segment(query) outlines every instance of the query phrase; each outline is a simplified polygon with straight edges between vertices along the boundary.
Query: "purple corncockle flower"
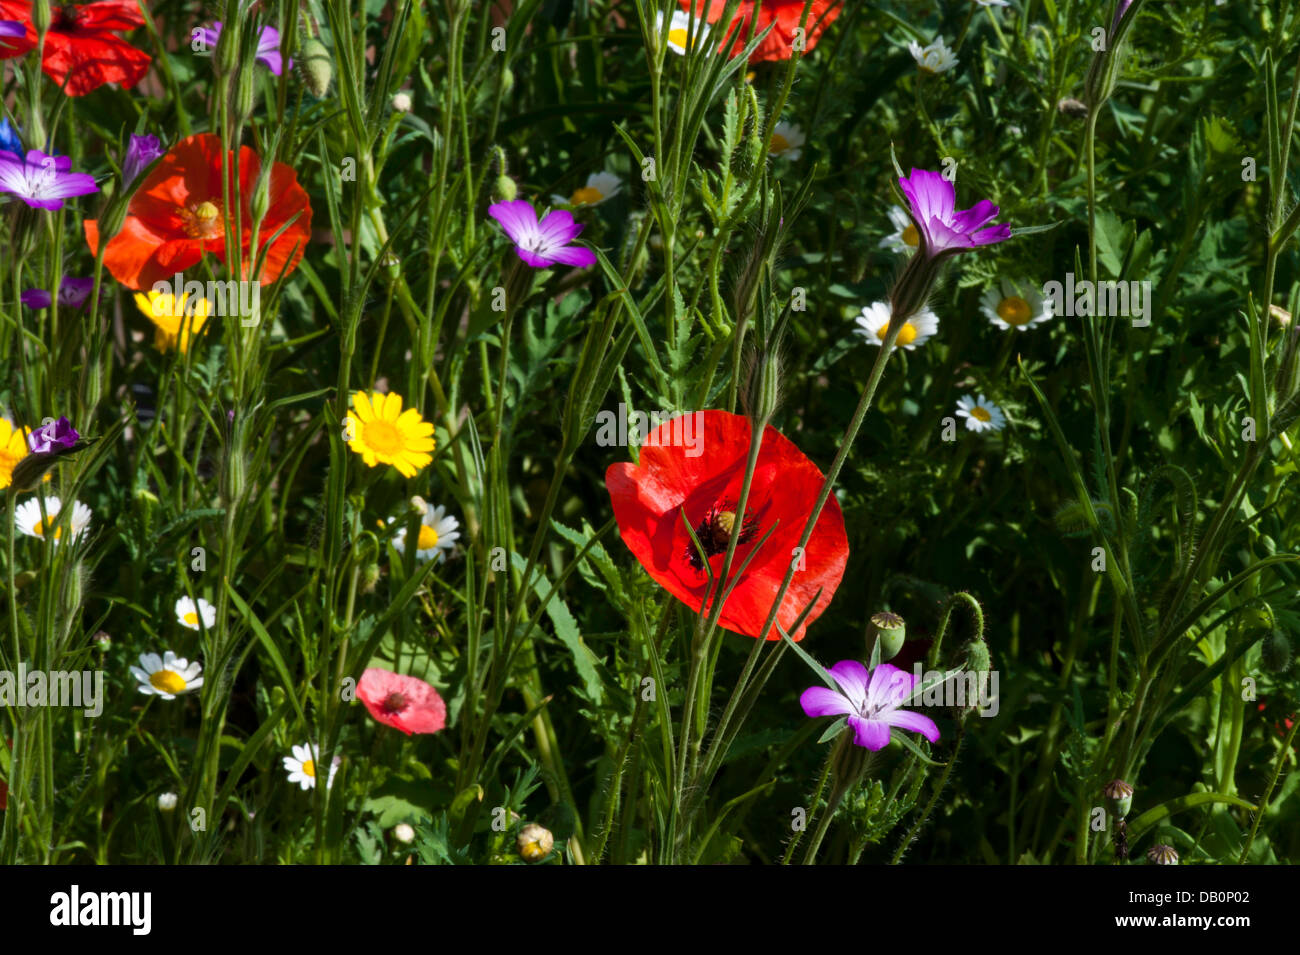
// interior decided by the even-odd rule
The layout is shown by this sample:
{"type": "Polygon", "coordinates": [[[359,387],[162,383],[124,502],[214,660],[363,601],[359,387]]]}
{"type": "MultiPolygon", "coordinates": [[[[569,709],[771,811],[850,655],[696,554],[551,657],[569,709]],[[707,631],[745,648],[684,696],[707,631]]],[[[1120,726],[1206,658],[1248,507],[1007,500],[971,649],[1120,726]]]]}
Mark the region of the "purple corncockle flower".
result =
{"type": "Polygon", "coordinates": [[[9,152],[20,158],[23,152],[22,143],[8,119],[0,119],[0,151],[9,152]]]}
{"type": "Polygon", "coordinates": [[[21,21],[0,20],[0,37],[23,37],[27,31],[25,26],[21,21]]]}
{"type": "Polygon", "coordinates": [[[152,135],[140,135],[132,134],[130,142],[122,167],[122,180],[124,185],[128,186],[135,181],[143,169],[147,168],[154,160],[163,155],[165,151],[162,147],[158,138],[152,135]]]}
{"type": "Polygon", "coordinates": [[[596,255],[588,248],[567,245],[584,229],[583,225],[575,223],[570,212],[563,210],[551,211],[539,224],[534,206],[526,200],[513,200],[490,205],[488,213],[499,222],[508,236],[515,244],[518,257],[533,268],[545,268],[558,264],[576,267],[587,267],[597,263],[596,255]]]}
{"type": "Polygon", "coordinates": [[[919,713],[898,708],[907,700],[914,688],[917,677],[890,664],[880,664],[871,672],[858,661],[846,660],[833,665],[828,671],[840,687],[839,691],[820,686],[806,689],[799,700],[807,716],[847,715],[847,724],[855,731],[855,744],[874,751],[882,749],[890,743],[891,727],[917,732],[936,743],[941,735],[934,721],[919,713]]]}
{"type": "Polygon", "coordinates": [[[30,432],[27,438],[29,450],[35,454],[46,454],[57,451],[68,450],[75,446],[80,436],[66,417],[61,417],[56,421],[42,426],[30,432]]]}
{"type": "MultiPolygon", "coordinates": [[[[58,297],[60,306],[75,308],[84,305],[94,284],[92,278],[80,278],[64,276],[60,283],[58,297]]],[[[52,301],[50,292],[41,289],[28,289],[21,294],[20,300],[27,308],[42,309],[50,307],[52,301]]]]}
{"type": "Polygon", "coordinates": [[[1006,224],[985,226],[999,214],[1000,208],[984,198],[969,210],[955,211],[955,186],[940,173],[912,168],[910,178],[900,178],[899,184],[911,207],[911,212],[920,234],[919,253],[931,258],[1005,241],[1011,234],[1011,227],[1006,224]]]}
{"type": "MultiPolygon", "coordinates": [[[[281,76],[283,65],[280,50],[280,33],[275,27],[264,26],[259,35],[259,40],[255,58],[277,76],[281,76]]],[[[223,28],[222,21],[214,21],[213,28],[198,28],[193,31],[192,38],[199,40],[208,47],[215,49],[223,28]]],[[[289,66],[294,65],[290,59],[289,66]]]]}
{"type": "Polygon", "coordinates": [[[12,192],[31,207],[52,210],[62,209],[65,198],[89,194],[99,190],[90,174],[70,172],[71,158],[66,156],[52,156],[37,150],[28,150],[25,159],[8,152],[0,153],[0,192],[12,192]]]}

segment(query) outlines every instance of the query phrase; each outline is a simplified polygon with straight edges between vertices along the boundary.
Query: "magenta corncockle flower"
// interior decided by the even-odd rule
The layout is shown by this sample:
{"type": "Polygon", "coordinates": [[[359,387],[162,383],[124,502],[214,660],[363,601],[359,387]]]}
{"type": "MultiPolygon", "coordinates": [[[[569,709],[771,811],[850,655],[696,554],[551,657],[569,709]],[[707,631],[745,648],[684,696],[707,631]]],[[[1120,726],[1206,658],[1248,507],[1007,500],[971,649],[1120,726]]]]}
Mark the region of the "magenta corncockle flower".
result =
{"type": "Polygon", "coordinates": [[[156,159],[165,153],[158,138],[152,135],[132,135],[122,167],[122,183],[128,186],[133,183],[140,173],[156,159]]]}
{"type": "Polygon", "coordinates": [[[0,20],[0,37],[23,37],[26,33],[26,27],[20,21],[0,20]]]}
{"type": "MultiPolygon", "coordinates": [[[[264,65],[276,76],[281,76],[283,65],[280,50],[280,33],[275,27],[264,26],[260,33],[255,59],[264,65]]],[[[196,28],[191,36],[214,50],[220,38],[223,26],[221,21],[215,21],[212,28],[196,28]]]]}
{"type": "MultiPolygon", "coordinates": [[[[74,308],[84,305],[94,285],[92,278],[79,278],[64,276],[60,282],[58,297],[60,306],[74,308]]],[[[27,308],[42,309],[50,307],[52,300],[50,292],[42,289],[28,289],[21,294],[20,300],[27,308]]]]}
{"type": "Polygon", "coordinates": [[[32,431],[27,437],[29,450],[34,454],[47,454],[55,451],[68,450],[75,446],[80,436],[66,417],[61,417],[56,421],[42,426],[32,431]]]}
{"type": "Polygon", "coordinates": [[[916,676],[889,664],[880,664],[872,672],[856,660],[844,660],[827,670],[839,686],[839,691],[820,686],[806,689],[799,700],[807,716],[813,717],[846,715],[848,725],[855,731],[855,744],[874,751],[882,749],[890,743],[891,727],[917,732],[932,742],[937,742],[941,734],[933,720],[917,712],[899,709],[915,688],[916,676]]]}
{"type": "Polygon", "coordinates": [[[969,210],[955,211],[955,186],[940,173],[912,168],[910,177],[900,178],[899,184],[911,207],[911,213],[920,234],[920,253],[930,258],[1005,241],[1012,233],[1008,224],[986,225],[1000,213],[999,207],[984,198],[969,210]]]}
{"type": "Polygon", "coordinates": [[[527,200],[514,200],[492,204],[487,212],[498,221],[508,236],[515,244],[518,257],[533,268],[545,268],[558,264],[576,267],[589,267],[597,262],[594,252],[587,248],[567,245],[585,228],[582,224],[575,223],[570,212],[563,210],[552,211],[539,222],[534,207],[527,200]]]}
{"type": "Polygon", "coordinates": [[[71,172],[71,157],[48,155],[38,150],[29,150],[24,159],[10,152],[0,152],[0,192],[13,193],[31,207],[52,210],[62,209],[65,199],[99,191],[93,177],[88,174],[71,172]]]}

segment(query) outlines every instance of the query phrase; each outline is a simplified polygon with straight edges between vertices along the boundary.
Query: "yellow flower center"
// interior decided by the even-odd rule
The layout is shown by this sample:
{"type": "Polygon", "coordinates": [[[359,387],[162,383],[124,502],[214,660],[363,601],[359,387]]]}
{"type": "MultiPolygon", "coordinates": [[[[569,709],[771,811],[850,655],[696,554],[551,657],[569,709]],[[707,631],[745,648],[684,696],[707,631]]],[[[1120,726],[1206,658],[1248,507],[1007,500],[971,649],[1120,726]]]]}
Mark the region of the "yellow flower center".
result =
{"type": "Polygon", "coordinates": [[[390,456],[398,454],[403,449],[403,439],[400,431],[394,423],[381,419],[377,419],[363,424],[363,440],[375,453],[390,456]]]}
{"type": "Polygon", "coordinates": [[[192,610],[185,613],[182,619],[183,623],[191,627],[197,628],[199,623],[198,614],[192,610]]]}
{"type": "Polygon", "coordinates": [[[589,186],[585,186],[576,190],[572,195],[569,202],[574,205],[593,204],[602,200],[604,196],[599,189],[589,186]]]}
{"type": "Polygon", "coordinates": [[[904,229],[902,233],[902,240],[907,246],[919,247],[919,233],[914,223],[909,223],[904,229]]]}
{"type": "Polygon", "coordinates": [[[220,210],[212,201],[203,201],[193,208],[178,208],[178,213],[184,224],[185,231],[190,237],[208,239],[217,238],[223,235],[223,230],[220,225],[220,210]]]}
{"type": "Polygon", "coordinates": [[[186,681],[178,673],[168,670],[159,670],[150,675],[150,683],[157,690],[174,695],[183,692],[186,688],[186,681]]]}
{"type": "Polygon", "coordinates": [[[428,550],[437,546],[439,538],[437,531],[433,528],[427,525],[421,524],[419,531],[417,546],[417,550],[428,550]]]}
{"type": "MultiPolygon", "coordinates": [[[[34,535],[44,537],[44,522],[38,519],[33,528],[34,535]]],[[[54,540],[60,540],[63,528],[59,527],[54,530],[54,540]]]]}
{"type": "Polygon", "coordinates": [[[974,406],[971,411],[971,416],[980,421],[986,423],[991,421],[991,412],[980,406],[974,406]]]}
{"type": "Polygon", "coordinates": [[[1014,326],[1020,326],[1026,324],[1032,317],[1030,306],[1023,298],[1013,296],[1002,299],[996,309],[997,314],[1008,324],[1014,326]]]}
{"type": "Polygon", "coordinates": [[[668,36],[669,43],[683,48],[690,48],[689,33],[686,28],[674,28],[669,31],[668,36]]]}
{"type": "Polygon", "coordinates": [[[303,774],[309,777],[315,777],[316,774],[315,769],[315,765],[313,760],[307,760],[302,763],[301,768],[303,774]]]}
{"type": "Polygon", "coordinates": [[[775,154],[779,154],[783,153],[789,149],[790,145],[786,137],[779,133],[773,133],[769,147],[769,152],[775,154]]]}
{"type": "MultiPolygon", "coordinates": [[[[916,338],[918,333],[916,328],[910,322],[906,322],[900,331],[895,344],[898,346],[904,346],[912,343],[916,338]]],[[[886,323],[877,330],[878,337],[883,341],[886,336],[888,328],[888,323],[886,323]]]]}

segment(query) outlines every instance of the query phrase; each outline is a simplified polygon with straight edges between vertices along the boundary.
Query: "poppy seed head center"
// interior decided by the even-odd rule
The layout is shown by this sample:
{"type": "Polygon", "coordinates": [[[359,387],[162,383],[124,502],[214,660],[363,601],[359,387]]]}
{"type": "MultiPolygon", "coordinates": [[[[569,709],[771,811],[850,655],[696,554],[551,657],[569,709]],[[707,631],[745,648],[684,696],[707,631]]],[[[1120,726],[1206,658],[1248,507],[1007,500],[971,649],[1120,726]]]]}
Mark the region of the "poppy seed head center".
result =
{"type": "Polygon", "coordinates": [[[408,700],[406,696],[399,692],[392,692],[384,699],[383,706],[383,710],[387,713],[397,713],[404,709],[408,704],[408,700]]]}

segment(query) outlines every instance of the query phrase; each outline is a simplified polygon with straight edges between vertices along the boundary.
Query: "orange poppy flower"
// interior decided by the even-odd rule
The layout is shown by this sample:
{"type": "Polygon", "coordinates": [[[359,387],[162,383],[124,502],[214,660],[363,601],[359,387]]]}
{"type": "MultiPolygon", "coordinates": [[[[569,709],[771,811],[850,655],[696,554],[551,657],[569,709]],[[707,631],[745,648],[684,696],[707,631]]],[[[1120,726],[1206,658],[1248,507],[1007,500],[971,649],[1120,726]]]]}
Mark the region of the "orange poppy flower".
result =
{"type": "MultiPolygon", "coordinates": [[[[131,199],[121,231],[107,243],[103,263],[116,280],[131,289],[146,290],[197,264],[205,251],[227,263],[225,240],[226,214],[221,175],[222,149],[218,135],[198,134],[178,142],[141,184],[131,199]]],[[[283,225],[290,223],[283,233],[269,245],[258,281],[266,285],[295,270],[309,237],[312,212],[309,199],[292,167],[276,162],[268,184],[268,207],[259,229],[259,253],[283,225]]],[[[234,152],[229,153],[230,195],[239,197],[241,246],[247,278],[252,216],[248,205],[261,169],[261,160],[251,148],[240,146],[239,183],[234,183],[234,152]]],[[[92,254],[97,254],[100,238],[97,220],[85,220],[85,234],[92,254]]]]}

